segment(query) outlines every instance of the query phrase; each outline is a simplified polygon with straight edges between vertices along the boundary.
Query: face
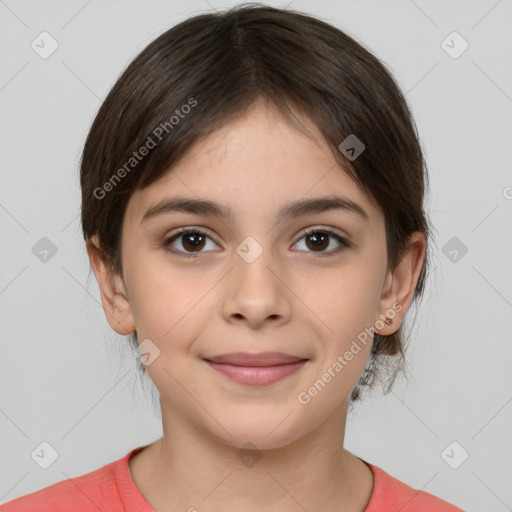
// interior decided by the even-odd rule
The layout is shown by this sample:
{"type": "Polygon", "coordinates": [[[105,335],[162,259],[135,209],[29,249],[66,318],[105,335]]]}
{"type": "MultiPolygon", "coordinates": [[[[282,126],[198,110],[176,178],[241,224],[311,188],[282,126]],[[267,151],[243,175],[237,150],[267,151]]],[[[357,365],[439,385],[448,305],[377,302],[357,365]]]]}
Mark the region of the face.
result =
{"type": "MultiPolygon", "coordinates": [[[[111,326],[123,335],[137,329],[138,339],[149,351],[147,371],[160,393],[164,423],[177,415],[191,425],[231,445],[240,447],[250,442],[261,448],[281,447],[306,435],[345,411],[349,394],[364,368],[371,350],[371,336],[363,343],[361,334],[374,325],[402,291],[387,270],[385,226],[381,211],[376,209],[337,163],[325,143],[312,140],[282,119],[278,113],[258,104],[244,118],[221,129],[193,148],[168,174],[145,189],[136,191],[129,201],[123,222],[122,249],[123,280],[111,326]],[[292,203],[337,197],[358,206],[286,210],[292,203]],[[266,352],[280,352],[289,358],[255,362],[222,360],[214,364],[214,357],[241,352],[254,356],[266,352]],[[229,208],[231,216],[217,215],[209,208],[161,206],[168,200],[186,199],[216,203],[221,211],[229,208]]],[[[390,333],[397,330],[398,312],[390,333]]],[[[377,329],[384,334],[388,326],[377,329]]]]}

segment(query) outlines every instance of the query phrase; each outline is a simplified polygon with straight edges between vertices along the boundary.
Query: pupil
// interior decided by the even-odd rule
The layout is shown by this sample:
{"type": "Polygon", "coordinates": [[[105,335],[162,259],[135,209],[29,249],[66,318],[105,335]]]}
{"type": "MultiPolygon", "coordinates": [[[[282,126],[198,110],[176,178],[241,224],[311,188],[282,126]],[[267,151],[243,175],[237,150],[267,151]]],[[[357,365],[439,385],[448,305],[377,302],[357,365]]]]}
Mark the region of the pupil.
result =
{"type": "Polygon", "coordinates": [[[326,234],[322,233],[317,233],[315,234],[309,235],[308,240],[314,240],[313,244],[313,248],[325,248],[325,242],[327,238],[326,234]]]}
{"type": "Polygon", "coordinates": [[[185,241],[184,246],[190,248],[196,249],[200,246],[203,241],[203,237],[201,234],[197,233],[193,233],[191,234],[187,234],[185,237],[185,241]],[[192,243],[189,242],[192,240],[192,243]]]}

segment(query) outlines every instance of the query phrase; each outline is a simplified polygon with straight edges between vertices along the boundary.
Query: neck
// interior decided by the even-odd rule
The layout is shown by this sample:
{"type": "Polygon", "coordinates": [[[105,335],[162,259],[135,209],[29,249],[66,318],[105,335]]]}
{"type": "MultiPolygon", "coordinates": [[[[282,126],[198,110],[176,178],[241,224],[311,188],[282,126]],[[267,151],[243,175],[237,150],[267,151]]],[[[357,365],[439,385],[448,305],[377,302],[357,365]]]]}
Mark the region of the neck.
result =
{"type": "Polygon", "coordinates": [[[329,419],[315,430],[285,446],[262,450],[233,447],[192,426],[168,403],[161,399],[164,436],[131,459],[130,470],[135,483],[148,502],[159,512],[179,510],[199,510],[203,512],[224,510],[229,503],[229,509],[251,512],[276,509],[284,512],[302,509],[311,510],[329,509],[344,512],[364,511],[373,491],[373,476],[369,467],[343,447],[347,406],[334,412],[329,419]]]}

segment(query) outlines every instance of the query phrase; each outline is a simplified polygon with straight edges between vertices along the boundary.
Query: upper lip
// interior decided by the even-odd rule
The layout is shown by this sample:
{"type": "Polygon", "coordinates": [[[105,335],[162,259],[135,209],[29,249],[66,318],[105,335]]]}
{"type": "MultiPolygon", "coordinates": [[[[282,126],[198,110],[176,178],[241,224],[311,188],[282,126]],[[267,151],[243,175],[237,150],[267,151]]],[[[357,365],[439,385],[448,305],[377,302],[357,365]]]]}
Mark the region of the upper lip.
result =
{"type": "Polygon", "coordinates": [[[292,355],[279,352],[263,352],[259,353],[235,352],[209,357],[204,359],[208,361],[223,364],[228,364],[242,366],[259,366],[263,367],[289,363],[293,363],[305,360],[305,358],[296,357],[292,355]]]}

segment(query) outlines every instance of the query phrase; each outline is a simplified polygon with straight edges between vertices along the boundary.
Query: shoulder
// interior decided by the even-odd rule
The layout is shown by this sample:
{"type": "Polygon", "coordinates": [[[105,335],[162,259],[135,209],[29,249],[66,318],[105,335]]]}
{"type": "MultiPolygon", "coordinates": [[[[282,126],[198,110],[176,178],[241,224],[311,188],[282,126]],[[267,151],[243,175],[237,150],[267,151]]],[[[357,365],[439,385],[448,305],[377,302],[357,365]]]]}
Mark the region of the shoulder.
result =
{"type": "Polygon", "coordinates": [[[374,475],[375,483],[371,499],[365,511],[366,512],[383,512],[400,510],[402,512],[464,512],[463,510],[429,493],[414,489],[408,485],[390,475],[380,468],[369,463],[367,463],[374,475]]]}
{"type": "Polygon", "coordinates": [[[119,511],[124,510],[116,484],[116,475],[120,466],[129,454],[123,458],[105,465],[98,469],[80,476],[65,479],[39,490],[15,499],[0,506],[0,512],[64,512],[70,510],[74,512],[98,512],[98,510],[114,510],[119,511]]]}

